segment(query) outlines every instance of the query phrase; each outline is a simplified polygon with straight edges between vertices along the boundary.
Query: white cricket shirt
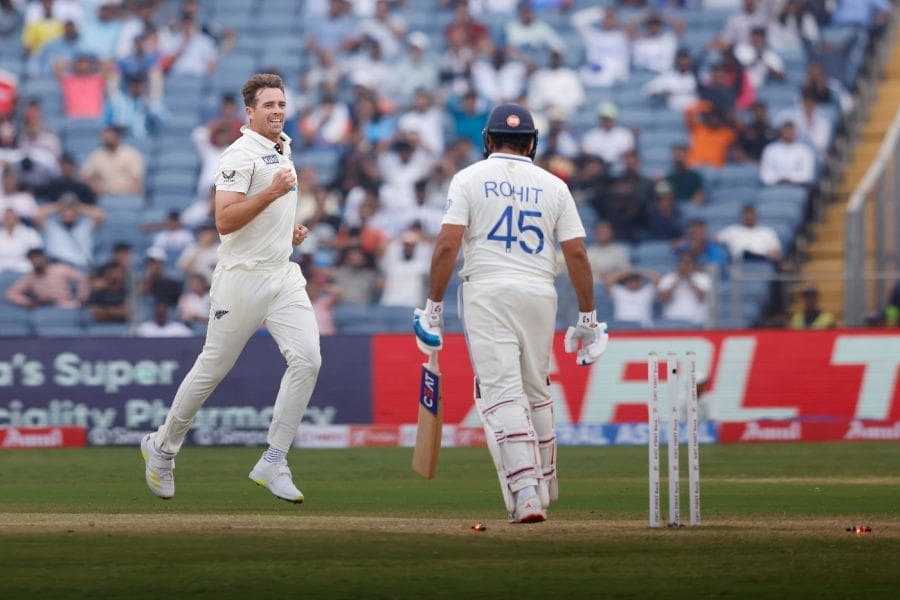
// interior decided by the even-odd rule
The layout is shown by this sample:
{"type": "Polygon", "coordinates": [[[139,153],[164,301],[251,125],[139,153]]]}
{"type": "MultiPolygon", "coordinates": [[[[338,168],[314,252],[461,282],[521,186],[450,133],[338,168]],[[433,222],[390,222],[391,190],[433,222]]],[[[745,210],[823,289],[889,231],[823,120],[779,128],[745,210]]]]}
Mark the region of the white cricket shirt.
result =
{"type": "Polygon", "coordinates": [[[463,240],[464,262],[460,275],[471,280],[492,277],[529,276],[553,281],[556,274],[556,243],[586,235],[570,191],[562,180],[532,163],[529,158],[511,154],[495,153],[457,173],[450,183],[446,208],[442,224],[463,225],[466,229],[463,240]]]}
{"type": "MultiPolygon", "coordinates": [[[[221,235],[221,244],[218,249],[219,265],[226,270],[238,267],[247,269],[272,267],[284,264],[293,252],[292,241],[297,199],[296,186],[273,202],[243,227],[229,234],[221,235]]],[[[280,144],[283,154],[274,149],[277,144],[246,127],[242,128],[243,135],[224,151],[220,158],[215,182],[217,190],[243,193],[247,196],[253,196],[269,186],[275,173],[280,169],[289,169],[297,176],[291,157],[290,138],[282,132],[280,144]]]]}

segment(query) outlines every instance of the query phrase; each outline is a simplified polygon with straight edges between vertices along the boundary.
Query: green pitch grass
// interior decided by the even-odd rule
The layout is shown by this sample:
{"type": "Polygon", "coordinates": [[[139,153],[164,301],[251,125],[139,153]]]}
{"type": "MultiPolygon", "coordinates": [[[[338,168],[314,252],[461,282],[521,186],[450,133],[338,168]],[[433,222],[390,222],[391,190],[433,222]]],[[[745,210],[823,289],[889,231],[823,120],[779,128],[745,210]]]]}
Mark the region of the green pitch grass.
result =
{"type": "MultiPolygon", "coordinates": [[[[138,448],[3,452],[0,456],[0,598],[357,598],[490,598],[518,600],[532,598],[894,598],[900,588],[900,443],[870,443],[715,446],[701,449],[703,527],[651,531],[647,526],[647,463],[645,447],[561,448],[560,455],[561,496],[545,524],[507,525],[495,474],[484,449],[444,449],[436,480],[422,481],[409,470],[410,449],[296,450],[291,455],[296,478],[308,501],[301,506],[280,502],[245,478],[260,450],[186,448],[178,458],[176,499],[162,502],[146,491],[138,448]],[[870,534],[857,535],[844,531],[852,523],[872,526],[870,534]],[[469,528],[478,521],[488,525],[480,534],[469,528]]],[[[686,453],[682,452],[682,517],[687,520],[686,453]]]]}

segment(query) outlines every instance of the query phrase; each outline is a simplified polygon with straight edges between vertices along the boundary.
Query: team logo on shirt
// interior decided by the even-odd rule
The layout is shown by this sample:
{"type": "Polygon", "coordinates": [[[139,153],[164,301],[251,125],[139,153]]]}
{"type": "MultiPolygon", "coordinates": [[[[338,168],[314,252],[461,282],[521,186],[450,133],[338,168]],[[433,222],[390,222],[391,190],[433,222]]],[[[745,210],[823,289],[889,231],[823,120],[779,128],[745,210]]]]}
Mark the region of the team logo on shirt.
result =
{"type": "Polygon", "coordinates": [[[261,156],[263,163],[271,165],[280,163],[278,157],[275,153],[270,155],[261,156]]]}
{"type": "Polygon", "coordinates": [[[214,312],[214,319],[219,320],[231,311],[225,310],[218,310],[214,312]]]}
{"type": "Polygon", "coordinates": [[[227,182],[233,182],[236,174],[236,170],[229,170],[225,171],[222,171],[222,176],[224,181],[227,182]]]}
{"type": "Polygon", "coordinates": [[[520,120],[519,116],[515,114],[510,114],[506,120],[506,124],[510,127],[518,127],[520,124],[520,120]]]}

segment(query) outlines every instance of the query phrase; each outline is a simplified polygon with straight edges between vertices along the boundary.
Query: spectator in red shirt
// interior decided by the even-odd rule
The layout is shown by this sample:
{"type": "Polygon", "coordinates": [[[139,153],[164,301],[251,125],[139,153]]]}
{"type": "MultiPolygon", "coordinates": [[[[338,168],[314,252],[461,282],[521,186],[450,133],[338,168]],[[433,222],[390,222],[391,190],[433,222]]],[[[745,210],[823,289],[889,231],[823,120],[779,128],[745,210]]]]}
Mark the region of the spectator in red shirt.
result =
{"type": "Polygon", "coordinates": [[[73,62],[70,71],[66,71],[64,65],[58,63],[55,70],[60,85],[63,98],[64,111],[66,118],[89,118],[98,119],[102,116],[104,108],[105,78],[101,73],[97,59],[93,56],[88,54],[79,54],[73,62]]]}
{"type": "Polygon", "coordinates": [[[455,30],[460,30],[464,33],[465,41],[469,47],[477,49],[489,49],[483,47],[490,43],[490,32],[486,25],[474,19],[469,10],[469,5],[468,0],[457,0],[454,7],[455,15],[456,19],[446,27],[444,34],[448,41],[454,34],[455,30]]]}

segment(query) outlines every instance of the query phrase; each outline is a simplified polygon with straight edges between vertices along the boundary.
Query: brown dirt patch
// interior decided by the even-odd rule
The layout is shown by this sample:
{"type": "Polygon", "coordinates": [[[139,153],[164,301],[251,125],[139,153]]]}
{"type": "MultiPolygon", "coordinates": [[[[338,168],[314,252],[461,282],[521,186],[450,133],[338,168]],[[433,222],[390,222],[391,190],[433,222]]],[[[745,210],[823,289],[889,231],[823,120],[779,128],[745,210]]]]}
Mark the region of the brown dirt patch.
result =
{"type": "MultiPolygon", "coordinates": [[[[752,538],[806,536],[820,538],[846,538],[848,522],[831,518],[735,519],[709,519],[699,528],[684,527],[678,530],[665,529],[653,530],[648,528],[645,520],[630,520],[594,518],[579,520],[551,519],[545,523],[529,525],[511,525],[502,520],[481,521],[487,526],[487,531],[478,534],[471,529],[474,522],[457,518],[430,519],[376,517],[323,517],[219,514],[191,515],[64,513],[0,513],[0,536],[28,533],[103,533],[144,534],[185,532],[215,534],[262,534],[266,532],[315,531],[370,533],[462,535],[486,535],[512,539],[521,538],[587,539],[627,537],[654,537],[676,535],[752,538]]],[[[872,537],[900,539],[900,517],[869,524],[873,527],[872,537]]]]}

